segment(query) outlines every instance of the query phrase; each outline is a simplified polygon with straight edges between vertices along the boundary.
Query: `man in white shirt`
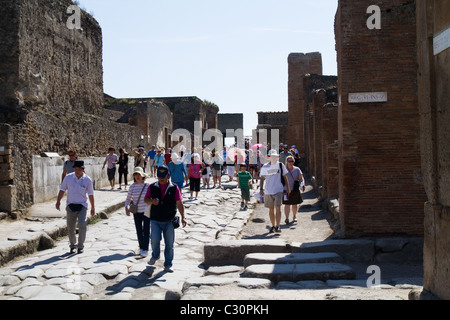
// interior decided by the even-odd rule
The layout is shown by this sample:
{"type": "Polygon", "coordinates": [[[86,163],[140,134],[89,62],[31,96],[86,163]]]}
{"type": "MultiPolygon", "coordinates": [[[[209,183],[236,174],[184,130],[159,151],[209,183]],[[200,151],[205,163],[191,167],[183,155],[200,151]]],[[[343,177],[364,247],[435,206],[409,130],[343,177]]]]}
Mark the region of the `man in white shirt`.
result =
{"type": "Polygon", "coordinates": [[[91,204],[91,216],[95,216],[94,193],[93,184],[91,178],[84,173],[84,161],[75,161],[74,168],[75,172],[67,175],[64,179],[59,192],[55,209],[60,210],[60,202],[67,190],[67,208],[66,206],[68,234],[70,245],[70,253],[73,254],[77,248],[79,254],[84,252],[84,244],[86,236],[87,226],[86,218],[88,207],[88,197],[91,204]],[[76,225],[78,219],[79,235],[77,245],[76,243],[76,225]]]}
{"type": "Polygon", "coordinates": [[[269,214],[272,225],[270,231],[271,233],[275,232],[280,233],[281,231],[280,227],[281,221],[281,209],[284,193],[284,185],[287,185],[287,196],[289,196],[290,191],[287,176],[287,170],[284,164],[279,162],[280,156],[276,150],[270,150],[268,154],[269,162],[262,166],[260,176],[260,193],[264,198],[265,207],[269,209],[269,214]],[[264,182],[266,182],[266,189],[264,189],[264,182]],[[276,216],[274,215],[276,210],[276,216]]]}

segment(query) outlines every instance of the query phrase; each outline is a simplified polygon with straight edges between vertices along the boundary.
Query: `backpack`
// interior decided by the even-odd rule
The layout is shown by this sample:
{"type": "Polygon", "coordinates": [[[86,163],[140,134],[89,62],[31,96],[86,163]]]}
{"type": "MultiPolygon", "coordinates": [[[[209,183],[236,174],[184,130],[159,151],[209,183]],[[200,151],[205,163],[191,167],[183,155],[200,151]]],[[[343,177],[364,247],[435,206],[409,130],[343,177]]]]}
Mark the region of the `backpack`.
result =
{"type": "Polygon", "coordinates": [[[280,174],[281,172],[280,176],[281,178],[281,182],[284,188],[285,185],[285,180],[283,176],[282,165],[281,161],[279,164],[280,168],[280,174]]]}

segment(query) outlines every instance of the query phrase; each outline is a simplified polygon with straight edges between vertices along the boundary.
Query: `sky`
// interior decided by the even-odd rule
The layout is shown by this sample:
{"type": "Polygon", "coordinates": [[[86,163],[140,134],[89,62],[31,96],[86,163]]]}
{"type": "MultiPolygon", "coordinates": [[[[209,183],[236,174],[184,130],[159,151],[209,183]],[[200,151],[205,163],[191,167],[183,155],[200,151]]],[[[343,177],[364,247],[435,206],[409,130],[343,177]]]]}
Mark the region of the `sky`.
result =
{"type": "Polygon", "coordinates": [[[337,69],[334,32],[334,19],[337,8],[337,0],[322,0],[318,1],[304,0],[155,0],[79,0],[80,7],[94,16],[102,28],[103,44],[104,92],[116,98],[136,98],[192,96],[218,104],[221,113],[244,113],[244,133],[249,136],[258,123],[257,112],[288,111],[288,54],[295,52],[319,52],[323,55],[323,75],[337,75],[337,69]]]}

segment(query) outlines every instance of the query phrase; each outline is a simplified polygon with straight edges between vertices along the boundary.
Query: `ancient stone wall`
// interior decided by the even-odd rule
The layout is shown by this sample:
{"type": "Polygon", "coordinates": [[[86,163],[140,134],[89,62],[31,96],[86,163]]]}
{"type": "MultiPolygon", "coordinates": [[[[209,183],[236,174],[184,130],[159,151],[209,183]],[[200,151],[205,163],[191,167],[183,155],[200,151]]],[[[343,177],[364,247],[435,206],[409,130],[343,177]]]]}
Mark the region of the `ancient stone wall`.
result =
{"type": "Polygon", "coordinates": [[[8,115],[9,120],[21,121],[24,109],[29,109],[37,105],[50,111],[64,109],[70,111],[93,114],[98,116],[102,114],[103,88],[102,45],[102,33],[98,22],[89,15],[83,12],[80,17],[81,30],[67,28],[67,21],[70,16],[67,12],[68,7],[73,4],[70,0],[34,0],[24,1],[4,0],[2,4],[0,21],[2,30],[1,34],[0,65],[0,105],[15,111],[16,116],[8,115]]]}
{"type": "Polygon", "coordinates": [[[258,112],[258,125],[257,129],[263,129],[267,130],[267,142],[271,144],[271,148],[278,150],[279,143],[288,144],[288,134],[287,127],[289,120],[290,112],[258,112]],[[275,143],[272,139],[274,132],[271,130],[278,130],[278,134],[279,140],[278,145],[272,145],[275,143]]]}
{"type": "Polygon", "coordinates": [[[84,11],[81,15],[81,29],[68,29],[67,22],[69,15],[66,10],[74,3],[68,0],[40,0],[20,1],[4,0],[0,9],[0,120],[0,151],[1,162],[0,170],[0,210],[9,211],[24,210],[34,203],[32,157],[45,152],[54,152],[64,156],[68,150],[73,149],[82,157],[104,157],[109,146],[130,148],[137,146],[143,133],[139,128],[109,121],[103,117],[102,33],[99,24],[84,11]]]}
{"type": "Polygon", "coordinates": [[[421,147],[423,179],[428,200],[425,206],[424,289],[443,299],[450,299],[450,270],[449,265],[450,255],[450,128],[448,124],[450,120],[450,91],[448,90],[450,81],[450,1],[431,1],[417,0],[418,39],[417,43],[419,68],[418,73],[418,89],[421,129],[421,147]]]}
{"type": "Polygon", "coordinates": [[[420,161],[419,117],[417,95],[416,23],[415,1],[378,1],[377,5],[381,8],[381,29],[368,29],[367,21],[370,17],[366,10],[374,3],[369,0],[340,0],[336,17],[336,45],[338,57],[339,123],[339,193],[341,224],[344,236],[349,237],[376,235],[423,235],[423,204],[426,200],[423,184],[420,161]]]}
{"type": "Polygon", "coordinates": [[[331,90],[331,88],[335,88],[337,84],[337,76],[326,76],[314,74],[303,75],[303,91],[302,93],[304,109],[304,152],[301,156],[305,159],[305,165],[304,170],[308,175],[316,177],[314,180],[317,185],[322,185],[322,148],[322,133],[330,128],[322,126],[322,112],[323,106],[327,103],[337,102],[336,90],[331,90]]]}
{"type": "Polygon", "coordinates": [[[315,74],[322,75],[322,58],[320,53],[316,52],[312,53],[291,53],[288,58],[288,72],[289,76],[288,85],[288,101],[289,109],[288,138],[287,144],[298,146],[299,153],[305,153],[305,135],[304,131],[305,113],[305,109],[303,92],[303,76],[307,74],[315,74]]]}
{"type": "Polygon", "coordinates": [[[218,114],[218,128],[222,133],[225,139],[226,135],[227,129],[234,130],[240,129],[244,129],[244,116],[241,112],[237,114],[218,114]]]}
{"type": "Polygon", "coordinates": [[[110,97],[106,99],[106,111],[108,119],[121,123],[129,124],[133,126],[137,126],[142,132],[142,137],[140,144],[144,146],[145,150],[149,150],[152,144],[160,148],[165,148],[171,146],[171,143],[169,135],[173,130],[173,116],[168,106],[161,102],[150,99],[117,99],[110,97]]]}

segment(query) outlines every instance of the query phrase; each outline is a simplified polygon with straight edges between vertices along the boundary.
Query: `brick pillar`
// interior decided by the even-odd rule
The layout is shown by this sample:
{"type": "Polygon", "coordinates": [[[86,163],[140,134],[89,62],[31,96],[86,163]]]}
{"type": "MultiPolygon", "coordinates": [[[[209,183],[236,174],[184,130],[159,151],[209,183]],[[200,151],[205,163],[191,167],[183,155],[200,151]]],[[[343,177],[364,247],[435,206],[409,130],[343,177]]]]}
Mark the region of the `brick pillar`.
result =
{"type": "Polygon", "coordinates": [[[339,187],[340,215],[343,234],[347,237],[357,237],[375,235],[423,235],[424,202],[426,198],[422,181],[420,154],[420,119],[418,110],[417,89],[416,26],[415,3],[410,1],[380,1],[382,26],[380,30],[370,30],[367,26],[367,8],[374,3],[370,0],[340,0],[336,18],[336,46],[338,53],[338,92],[340,101],[339,110],[339,187]],[[387,93],[387,99],[369,94],[375,92],[387,93]],[[359,98],[353,103],[350,98],[351,93],[357,93],[359,98]]]}
{"type": "Polygon", "coordinates": [[[288,133],[288,142],[281,141],[290,145],[295,145],[301,154],[305,153],[304,129],[305,111],[303,85],[303,76],[306,74],[315,74],[322,75],[322,58],[320,53],[317,52],[313,53],[291,53],[288,58],[288,69],[289,74],[288,91],[289,116],[288,133]]]}
{"type": "MultiPolygon", "coordinates": [[[[324,190],[324,194],[327,198],[332,197],[338,197],[338,193],[334,190],[330,191],[329,180],[336,181],[336,187],[337,185],[337,180],[338,169],[337,156],[328,153],[332,152],[329,145],[333,145],[338,139],[338,105],[335,103],[326,103],[322,109],[322,152],[321,156],[322,168],[322,185],[324,190]],[[335,163],[331,162],[335,159],[335,163]]],[[[333,185],[331,189],[336,188],[333,185]]],[[[337,149],[335,146],[333,150],[337,149]]]]}

